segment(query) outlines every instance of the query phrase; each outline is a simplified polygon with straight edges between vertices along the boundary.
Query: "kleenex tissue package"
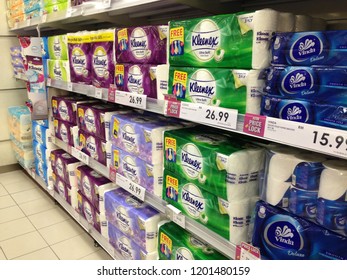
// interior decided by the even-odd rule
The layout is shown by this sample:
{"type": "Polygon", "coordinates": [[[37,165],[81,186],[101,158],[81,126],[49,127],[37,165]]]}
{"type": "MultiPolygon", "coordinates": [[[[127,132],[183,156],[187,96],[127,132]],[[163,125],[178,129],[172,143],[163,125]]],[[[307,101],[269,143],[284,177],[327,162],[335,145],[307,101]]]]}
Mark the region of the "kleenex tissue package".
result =
{"type": "Polygon", "coordinates": [[[52,175],[54,186],[54,190],[67,202],[71,205],[71,186],[65,182],[58,176],[54,173],[52,175]]]}
{"type": "Polygon", "coordinates": [[[88,223],[92,225],[97,231],[101,233],[100,217],[100,213],[88,199],[82,194],[80,190],[79,190],[77,194],[78,204],[78,210],[81,215],[86,219],[88,223]]]}
{"type": "Polygon", "coordinates": [[[39,125],[40,124],[36,121],[33,121],[32,124],[33,139],[37,141],[39,143],[47,148],[51,148],[55,145],[53,145],[51,137],[52,137],[52,131],[46,127],[39,125]]]}
{"type": "Polygon", "coordinates": [[[177,225],[174,222],[164,221],[159,224],[159,232],[158,239],[159,243],[158,248],[159,259],[162,260],[227,260],[228,258],[211,248],[210,245],[202,241],[197,237],[188,232],[177,225]]]}
{"type": "Polygon", "coordinates": [[[55,60],[68,60],[67,41],[67,37],[64,33],[64,35],[51,36],[47,38],[48,42],[48,46],[49,58],[55,60]]]}
{"type": "Polygon", "coordinates": [[[206,132],[206,128],[199,127],[193,128],[186,128],[169,131],[164,131],[164,168],[173,173],[182,177],[182,178],[223,199],[229,201],[240,200],[258,195],[258,172],[263,169],[264,150],[240,139],[230,137],[213,130],[206,132]]]}
{"type": "Polygon", "coordinates": [[[50,148],[45,148],[47,147],[34,140],[33,141],[33,151],[36,159],[48,166],[50,165],[49,162],[50,156],[52,149],[50,148]]]}
{"type": "Polygon", "coordinates": [[[131,238],[122,232],[116,227],[110,223],[108,223],[108,235],[110,244],[122,255],[124,259],[129,260],[158,260],[158,255],[157,251],[148,252],[140,246],[131,238]]]}
{"type": "Polygon", "coordinates": [[[140,27],[118,28],[116,31],[116,59],[117,63],[150,64],[159,64],[166,63],[167,59],[167,49],[168,25],[162,25],[160,26],[146,26],[140,27]]]}
{"type": "Polygon", "coordinates": [[[40,161],[35,158],[35,172],[46,184],[47,186],[50,181],[53,185],[52,171],[51,167],[44,162],[40,161]]]}
{"type": "Polygon", "coordinates": [[[65,143],[71,146],[74,146],[73,131],[72,131],[75,126],[77,129],[77,126],[68,122],[57,119],[54,119],[54,133],[55,137],[61,140],[65,143]]]}
{"type": "Polygon", "coordinates": [[[310,259],[330,260],[334,259],[339,260],[347,260],[347,238],[332,232],[304,219],[261,201],[256,204],[255,221],[253,235],[252,244],[259,248],[263,259],[287,259],[291,260],[310,259]]]}
{"type": "Polygon", "coordinates": [[[106,141],[101,139],[98,137],[92,135],[80,129],[78,131],[78,147],[75,147],[85,153],[92,158],[104,165],[106,165],[106,141]]]}
{"type": "Polygon", "coordinates": [[[104,194],[106,219],[120,230],[133,240],[145,250],[148,252],[156,251],[158,230],[157,227],[161,218],[160,213],[135,197],[123,189],[119,188],[115,190],[109,191],[104,194]]]}
{"type": "MultiPolygon", "coordinates": [[[[78,160],[70,155],[69,153],[56,153],[54,157],[55,161],[52,167],[54,166],[54,170],[53,170],[63,181],[67,183],[73,187],[77,187],[78,183],[76,174],[75,169],[79,166],[84,164],[78,160]]],[[[51,161],[53,159],[52,155],[51,157],[51,161]]]]}
{"type": "Polygon", "coordinates": [[[70,74],[69,61],[65,60],[56,60],[48,59],[47,61],[48,77],[51,79],[59,81],[70,82],[70,74]]]}
{"type": "Polygon", "coordinates": [[[31,115],[29,110],[27,106],[14,106],[12,107],[8,107],[8,121],[10,134],[18,141],[31,141],[32,137],[32,126],[31,115]]]}
{"type": "Polygon", "coordinates": [[[87,199],[91,202],[91,204],[100,212],[104,210],[99,208],[99,202],[103,199],[100,199],[100,193],[104,193],[105,191],[110,189],[114,189],[112,182],[107,178],[103,176],[88,166],[84,165],[82,166],[78,166],[75,171],[77,178],[78,186],[79,190],[83,195],[87,199]]]}
{"type": "Polygon", "coordinates": [[[346,51],[347,45],[346,41],[347,31],[345,30],[339,30],[337,31],[303,32],[291,33],[280,33],[275,36],[272,46],[272,64],[277,65],[288,65],[309,66],[313,65],[334,66],[347,66],[347,55],[346,51]]]}

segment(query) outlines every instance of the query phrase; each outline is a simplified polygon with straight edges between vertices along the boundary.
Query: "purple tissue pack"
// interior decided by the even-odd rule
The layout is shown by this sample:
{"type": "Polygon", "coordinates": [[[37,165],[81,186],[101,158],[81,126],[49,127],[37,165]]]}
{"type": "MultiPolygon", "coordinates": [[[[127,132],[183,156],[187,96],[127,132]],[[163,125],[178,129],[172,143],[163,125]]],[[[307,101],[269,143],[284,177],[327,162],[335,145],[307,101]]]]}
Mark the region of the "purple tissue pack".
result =
{"type": "Polygon", "coordinates": [[[54,133],[55,137],[61,140],[65,143],[71,146],[74,146],[73,135],[72,128],[77,125],[75,125],[68,122],[63,121],[58,119],[54,119],[54,133]]]}
{"type": "Polygon", "coordinates": [[[71,205],[71,186],[63,181],[61,178],[54,173],[53,174],[53,178],[54,190],[71,205]]]}
{"type": "Polygon", "coordinates": [[[100,214],[98,211],[80,191],[79,190],[77,194],[78,204],[78,211],[81,215],[81,216],[85,218],[89,224],[91,224],[100,234],[101,232],[100,218],[100,214]]]}
{"type": "Polygon", "coordinates": [[[58,154],[55,158],[54,167],[53,171],[54,171],[56,175],[60,177],[63,181],[67,183],[71,186],[73,187],[77,187],[77,179],[75,171],[75,169],[79,166],[84,164],[77,159],[73,157],[68,153],[61,153],[63,154],[58,154]]]}
{"type": "Polygon", "coordinates": [[[116,31],[116,59],[117,63],[162,64],[166,63],[167,59],[167,49],[168,25],[162,25],[160,26],[146,26],[140,27],[118,28],[116,31]]]}

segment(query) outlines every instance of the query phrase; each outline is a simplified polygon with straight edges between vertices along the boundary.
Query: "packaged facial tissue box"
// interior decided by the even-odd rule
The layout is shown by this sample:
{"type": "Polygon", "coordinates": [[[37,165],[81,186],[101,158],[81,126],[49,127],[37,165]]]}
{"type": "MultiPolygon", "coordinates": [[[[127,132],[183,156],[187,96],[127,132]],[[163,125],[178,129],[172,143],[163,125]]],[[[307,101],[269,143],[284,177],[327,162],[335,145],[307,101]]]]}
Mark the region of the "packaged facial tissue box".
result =
{"type": "Polygon", "coordinates": [[[117,63],[150,64],[159,64],[166,63],[167,59],[167,49],[168,25],[162,25],[160,26],[146,26],[140,27],[118,28],[116,31],[117,36],[116,45],[116,59],[117,63]]]}
{"type": "Polygon", "coordinates": [[[33,135],[33,139],[37,141],[39,143],[47,148],[51,148],[53,147],[52,138],[52,131],[46,127],[40,125],[35,121],[33,121],[32,126],[33,135]]]}
{"type": "Polygon", "coordinates": [[[158,230],[157,227],[160,220],[160,213],[135,197],[123,189],[120,188],[104,193],[106,218],[112,224],[117,227],[120,231],[124,233],[141,247],[148,252],[156,251],[158,230]]]}
{"type": "Polygon", "coordinates": [[[110,125],[112,135],[111,136],[113,144],[130,153],[153,165],[162,163],[163,149],[162,135],[163,131],[182,127],[182,125],[158,120],[148,115],[140,115],[136,113],[128,113],[130,114],[117,115],[113,115],[110,125]]]}
{"type": "Polygon", "coordinates": [[[108,225],[108,235],[110,244],[122,255],[124,259],[129,260],[158,260],[158,255],[157,251],[153,251],[149,252],[146,251],[141,247],[131,238],[122,232],[109,222],[108,225]]]}
{"type": "Polygon", "coordinates": [[[81,215],[86,219],[88,223],[92,225],[97,231],[101,233],[100,218],[100,214],[98,211],[88,199],[79,191],[78,192],[77,196],[78,200],[78,210],[81,215]]]}
{"type": "Polygon", "coordinates": [[[32,127],[31,114],[27,106],[11,106],[13,107],[8,107],[8,121],[10,134],[11,134],[19,141],[30,141],[32,138],[32,127]]]}
{"type": "Polygon", "coordinates": [[[315,109],[314,124],[326,127],[329,127],[343,130],[347,130],[347,118],[346,120],[347,108],[345,94],[342,96],[336,96],[335,98],[331,98],[331,104],[322,103],[320,104],[316,103],[314,107],[315,109]]]}
{"type": "Polygon", "coordinates": [[[105,132],[106,126],[105,128],[105,123],[104,114],[107,112],[112,112],[117,113],[117,108],[118,110],[122,107],[118,107],[114,104],[97,103],[97,104],[77,104],[78,120],[78,124],[79,128],[89,133],[94,136],[96,136],[104,140],[106,137],[105,132]]]}
{"type": "Polygon", "coordinates": [[[347,47],[346,39],[347,31],[345,30],[340,30],[336,31],[305,32],[291,33],[280,33],[275,36],[272,46],[272,64],[277,65],[288,65],[309,66],[313,65],[336,66],[346,66],[347,62],[347,55],[345,51],[347,47]]]}
{"type": "Polygon", "coordinates": [[[38,160],[35,157],[35,172],[46,184],[47,187],[49,181],[49,177],[52,176],[52,169],[47,166],[46,163],[43,162],[38,160]]]}
{"type": "Polygon", "coordinates": [[[229,201],[240,200],[258,195],[258,172],[263,169],[264,154],[264,150],[240,139],[227,136],[211,129],[208,133],[204,127],[196,127],[194,128],[186,128],[169,131],[164,131],[164,164],[165,170],[169,171],[176,175],[225,200],[229,201]]]}
{"type": "Polygon", "coordinates": [[[347,239],[344,237],[306,220],[295,215],[261,201],[256,204],[254,231],[252,242],[253,246],[259,247],[263,259],[282,259],[297,260],[301,259],[340,260],[347,260],[347,239]]]}
{"type": "Polygon", "coordinates": [[[71,205],[71,186],[65,182],[58,176],[54,173],[53,172],[52,178],[53,176],[54,190],[67,202],[71,205]]]}
{"type": "Polygon", "coordinates": [[[111,162],[111,166],[114,166],[119,174],[129,179],[135,183],[140,185],[146,189],[150,193],[152,193],[161,198],[163,183],[163,175],[162,164],[158,164],[154,165],[150,164],[139,158],[121,149],[114,145],[113,144],[110,153],[111,162]]]}
{"type": "Polygon", "coordinates": [[[44,13],[45,11],[48,15],[49,14],[53,13],[67,10],[69,6],[69,2],[64,2],[62,3],[58,3],[50,6],[46,6],[44,9],[44,13]]]}
{"type": "Polygon", "coordinates": [[[48,44],[48,38],[46,37],[41,37],[41,46],[42,58],[45,59],[49,59],[48,44]]]}
{"type": "Polygon", "coordinates": [[[35,140],[33,140],[33,150],[35,157],[38,161],[43,163],[47,166],[50,166],[50,161],[49,163],[50,156],[52,149],[50,148],[46,148],[46,147],[35,140]]]}
{"type": "Polygon", "coordinates": [[[62,81],[66,82],[70,82],[70,69],[69,62],[66,60],[56,60],[48,59],[47,61],[48,73],[48,77],[54,80],[62,81]]]}
{"type": "Polygon", "coordinates": [[[148,95],[148,97],[156,99],[157,98],[156,87],[156,66],[148,64],[123,64],[117,63],[115,70],[115,83],[118,90],[140,94],[148,95]]]}
{"type": "Polygon", "coordinates": [[[99,193],[103,193],[107,190],[114,189],[112,182],[107,178],[103,176],[88,166],[84,165],[85,166],[78,166],[75,171],[77,178],[78,186],[79,190],[91,203],[100,213],[101,211],[99,206],[100,198],[99,193]]]}
{"type": "Polygon", "coordinates": [[[52,169],[55,172],[56,171],[55,166],[56,160],[60,155],[65,153],[66,152],[62,149],[55,149],[57,150],[52,150],[50,153],[50,162],[52,169]]]}
{"type": "Polygon", "coordinates": [[[19,42],[21,46],[23,56],[29,56],[38,57],[42,57],[41,44],[41,38],[39,37],[19,37],[19,42]]]}
{"type": "Polygon", "coordinates": [[[68,122],[57,119],[54,119],[54,133],[55,137],[61,140],[67,144],[71,146],[74,146],[74,142],[72,129],[76,126],[68,122]]]}
{"type": "Polygon", "coordinates": [[[71,186],[73,187],[77,187],[78,186],[78,182],[76,174],[76,173],[75,169],[79,166],[84,164],[78,160],[67,153],[62,153],[64,154],[60,154],[56,155],[54,164],[53,165],[55,174],[59,176],[63,181],[67,183],[71,186]]]}
{"type": "Polygon", "coordinates": [[[67,38],[67,37],[66,33],[63,35],[52,36],[48,37],[48,46],[49,58],[53,60],[68,60],[67,38]]]}
{"type": "Polygon", "coordinates": [[[159,224],[159,232],[158,239],[159,243],[158,248],[159,259],[162,260],[227,260],[228,258],[211,248],[210,245],[202,241],[197,237],[188,232],[177,225],[173,222],[164,221],[159,224]]]}
{"type": "Polygon", "coordinates": [[[25,67],[26,70],[25,75],[29,82],[28,88],[29,87],[29,92],[41,93],[45,93],[46,91],[44,81],[44,71],[43,62],[41,57],[27,56],[26,57],[27,61],[27,65],[25,67]]]}
{"type": "Polygon", "coordinates": [[[92,158],[104,165],[106,165],[106,141],[101,139],[98,137],[92,135],[80,129],[78,131],[78,147],[75,147],[85,153],[92,158]]]}

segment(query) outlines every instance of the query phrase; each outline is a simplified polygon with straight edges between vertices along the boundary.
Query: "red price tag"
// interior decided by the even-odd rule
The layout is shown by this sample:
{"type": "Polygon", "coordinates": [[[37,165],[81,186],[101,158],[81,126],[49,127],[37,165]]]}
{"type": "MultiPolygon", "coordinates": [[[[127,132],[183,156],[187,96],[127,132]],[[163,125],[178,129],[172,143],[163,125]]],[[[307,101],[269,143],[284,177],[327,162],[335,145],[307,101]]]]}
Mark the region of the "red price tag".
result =
{"type": "Polygon", "coordinates": [[[264,136],[266,121],[266,116],[262,116],[253,114],[250,114],[246,113],[244,119],[243,133],[244,131],[245,133],[257,136],[262,137],[264,136]]]}
{"type": "Polygon", "coordinates": [[[109,178],[112,182],[116,182],[116,177],[117,171],[115,167],[113,166],[111,166],[109,170],[109,178]]]}
{"type": "Polygon", "coordinates": [[[116,88],[115,85],[111,84],[108,90],[108,101],[114,103],[115,103],[116,88]]]}
{"type": "Polygon", "coordinates": [[[176,100],[166,100],[165,103],[165,113],[166,115],[171,117],[175,117],[179,118],[180,114],[181,102],[176,100]]]}

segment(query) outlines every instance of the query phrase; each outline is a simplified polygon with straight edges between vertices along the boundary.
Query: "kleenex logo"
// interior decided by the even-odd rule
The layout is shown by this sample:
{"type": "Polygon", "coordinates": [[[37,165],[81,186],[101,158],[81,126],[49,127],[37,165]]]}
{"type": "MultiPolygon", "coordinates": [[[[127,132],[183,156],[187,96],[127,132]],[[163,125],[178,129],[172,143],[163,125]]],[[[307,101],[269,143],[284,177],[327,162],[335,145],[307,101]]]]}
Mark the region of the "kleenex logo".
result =
{"type": "Polygon", "coordinates": [[[135,176],[137,175],[137,170],[131,166],[126,162],[123,162],[123,169],[127,172],[131,173],[134,177],[135,176]]]}
{"type": "Polygon", "coordinates": [[[135,138],[127,133],[128,132],[122,132],[122,138],[126,141],[132,143],[130,144],[135,144],[135,138]]]}
{"type": "Polygon", "coordinates": [[[182,189],[181,198],[183,205],[189,216],[194,217],[192,218],[198,219],[202,217],[205,210],[205,200],[200,190],[196,185],[189,183],[185,185],[184,185],[182,189]]]}
{"type": "Polygon", "coordinates": [[[182,193],[182,197],[184,201],[189,203],[190,205],[194,206],[197,211],[199,211],[199,212],[204,210],[204,202],[203,202],[198,199],[196,199],[193,197],[191,195],[188,191],[183,191],[182,193]]]}
{"type": "Polygon", "coordinates": [[[198,82],[194,81],[196,82],[191,82],[189,85],[190,92],[196,93],[205,94],[209,97],[215,94],[214,87],[213,87],[206,85],[199,85],[198,82]]]}
{"type": "Polygon", "coordinates": [[[191,166],[194,170],[198,171],[202,170],[201,169],[202,162],[197,159],[195,159],[189,155],[190,154],[183,151],[182,152],[182,161],[186,163],[191,166]]]}
{"type": "Polygon", "coordinates": [[[181,164],[183,168],[184,173],[189,177],[193,179],[199,178],[198,177],[201,172],[203,168],[202,156],[200,151],[196,145],[189,143],[182,147],[181,154],[181,164]]]}
{"type": "Polygon", "coordinates": [[[199,34],[195,36],[192,36],[192,46],[207,46],[213,49],[214,48],[219,44],[219,40],[218,42],[219,37],[215,36],[211,36],[206,38],[200,36],[202,35],[199,34]]]}
{"type": "Polygon", "coordinates": [[[142,78],[136,78],[132,75],[129,75],[128,78],[128,82],[134,85],[141,86],[142,84],[142,78]]]}
{"type": "Polygon", "coordinates": [[[147,48],[147,41],[145,40],[136,40],[135,38],[131,40],[130,43],[131,43],[131,47],[136,48],[147,48]]]}
{"type": "Polygon", "coordinates": [[[97,66],[102,66],[106,67],[108,62],[107,60],[99,57],[100,56],[95,56],[93,60],[93,64],[97,66]]]}

